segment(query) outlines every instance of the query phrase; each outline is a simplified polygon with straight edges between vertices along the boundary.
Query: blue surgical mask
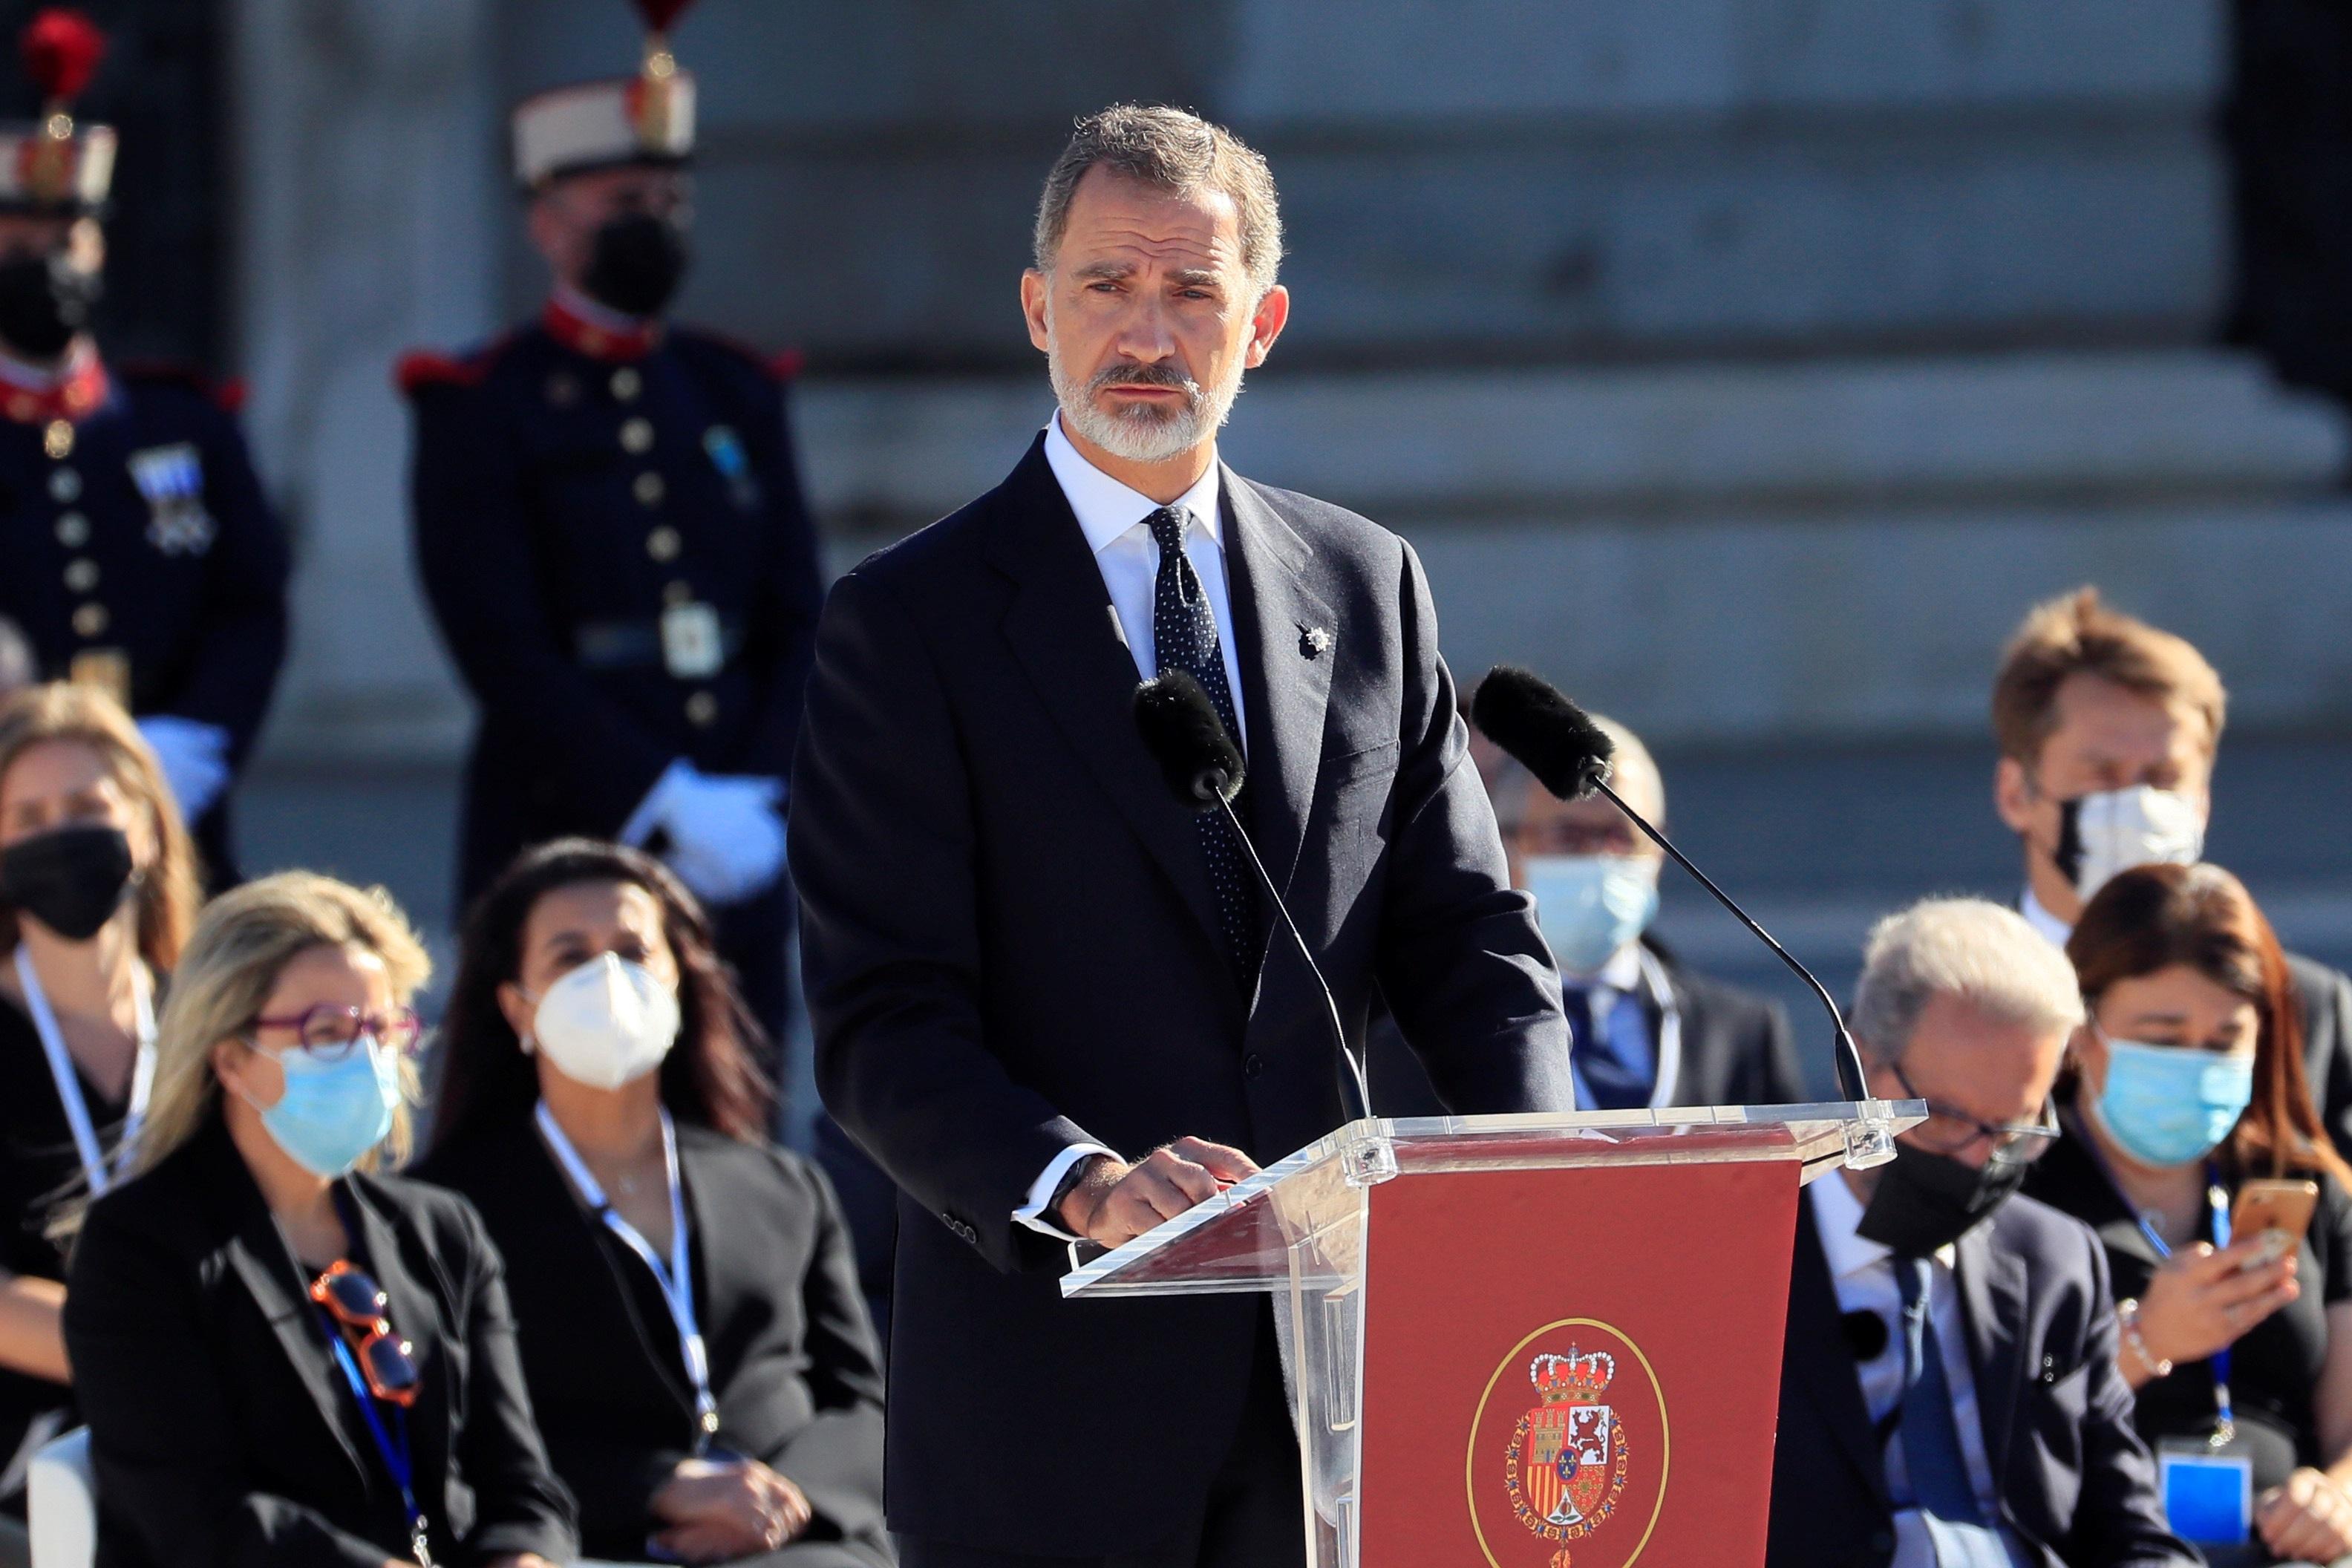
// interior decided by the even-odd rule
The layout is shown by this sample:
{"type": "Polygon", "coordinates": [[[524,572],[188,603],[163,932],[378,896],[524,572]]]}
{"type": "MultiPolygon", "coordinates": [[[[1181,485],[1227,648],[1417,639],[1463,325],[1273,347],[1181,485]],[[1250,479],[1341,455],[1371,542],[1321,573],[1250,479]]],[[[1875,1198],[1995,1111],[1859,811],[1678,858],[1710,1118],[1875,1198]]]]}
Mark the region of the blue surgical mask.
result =
{"type": "Polygon", "coordinates": [[[266,1131],[290,1158],[315,1175],[331,1179],[345,1174],[388,1134],[402,1092],[397,1055],[363,1035],[346,1052],[331,1060],[304,1049],[269,1051],[284,1074],[284,1093],[275,1105],[257,1108],[266,1131]]]}
{"type": "Polygon", "coordinates": [[[2205,1155],[2229,1136],[2252,1098],[2253,1054],[2221,1054],[2197,1047],[2157,1046],[2125,1040],[2108,1040],[2105,1084],[2095,1102],[2096,1116],[2122,1151],[2142,1164],[2162,1167],[2184,1164],[2205,1155]]]}
{"type": "Polygon", "coordinates": [[[1654,917],[1658,905],[1655,860],[1606,855],[1529,857],[1523,868],[1528,889],[1536,900],[1538,924],[1562,972],[1587,977],[1599,972],[1613,954],[1641,936],[1654,917]]]}

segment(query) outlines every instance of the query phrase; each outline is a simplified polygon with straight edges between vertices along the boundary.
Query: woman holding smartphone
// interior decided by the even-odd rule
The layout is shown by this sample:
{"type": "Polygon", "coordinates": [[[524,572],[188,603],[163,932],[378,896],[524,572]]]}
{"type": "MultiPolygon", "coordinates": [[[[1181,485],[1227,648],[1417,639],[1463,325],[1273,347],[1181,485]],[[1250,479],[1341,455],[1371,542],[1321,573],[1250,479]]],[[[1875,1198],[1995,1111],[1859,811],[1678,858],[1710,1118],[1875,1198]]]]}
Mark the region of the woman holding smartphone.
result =
{"type": "Polygon", "coordinates": [[[2137,1426],[2158,1454],[2170,1521],[2220,1568],[2282,1563],[2330,1563],[2352,1553],[2352,1173],[2324,1136],[2302,1070],[2300,1013],[2276,936],[2240,881],[2216,866],[2149,865],[2116,876],[2088,905],[2068,945],[2091,1016],[2073,1045],[2071,1079],[2060,1089],[2064,1138],[2034,1169],[2026,1191],[2092,1225],[2105,1243],[2122,1324],[2118,1364],[2137,1395],[2137,1426]]]}

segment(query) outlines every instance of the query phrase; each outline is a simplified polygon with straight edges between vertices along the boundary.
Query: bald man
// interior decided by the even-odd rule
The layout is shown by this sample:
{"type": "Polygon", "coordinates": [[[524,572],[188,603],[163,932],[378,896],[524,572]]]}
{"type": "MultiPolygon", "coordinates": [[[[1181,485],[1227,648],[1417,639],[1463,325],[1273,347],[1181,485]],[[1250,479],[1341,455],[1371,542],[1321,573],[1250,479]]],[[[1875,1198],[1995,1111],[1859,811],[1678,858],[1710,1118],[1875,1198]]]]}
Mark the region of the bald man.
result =
{"type": "MultiPolygon", "coordinates": [[[[1565,803],[1548,794],[1519,764],[1504,756],[1485,773],[1505,842],[1512,883],[1535,897],[1538,921],[1559,967],[1572,1037],[1571,1061],[1580,1110],[1657,1109],[1698,1105],[1801,1103],[1811,1099],[1798,1067],[1790,1025],[1780,1003],[1690,971],[1648,931],[1657,909],[1663,853],[1604,797],[1565,803]]],[[[1392,1025],[1375,1036],[1371,1079],[1376,1109],[1388,1115],[1440,1114],[1443,1110],[1392,1025]]],[[[1638,735],[1605,717],[1597,721],[1616,744],[1614,786],[1633,808],[1664,828],[1667,809],[1661,771],[1638,735]]]]}

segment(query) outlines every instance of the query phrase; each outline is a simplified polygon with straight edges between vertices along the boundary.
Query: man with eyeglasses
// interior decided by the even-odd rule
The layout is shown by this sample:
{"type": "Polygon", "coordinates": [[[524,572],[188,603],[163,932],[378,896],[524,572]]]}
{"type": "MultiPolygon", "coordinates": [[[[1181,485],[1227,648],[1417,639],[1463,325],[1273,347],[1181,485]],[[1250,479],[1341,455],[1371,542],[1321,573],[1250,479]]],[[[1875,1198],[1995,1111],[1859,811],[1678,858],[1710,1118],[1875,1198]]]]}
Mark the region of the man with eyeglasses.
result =
{"type": "Polygon", "coordinates": [[[2117,1333],[2102,1249],[2085,1226],[2015,1193],[2028,1168],[2058,1132],[2050,1097],[2068,1037],[2084,1016],[2072,967],[2016,913],[1979,900],[1931,900],[1881,922],[1870,937],[1852,1021],[1875,1096],[1927,1101],[1929,1120],[1902,1135],[1895,1162],[1872,1171],[1828,1173],[1813,1183],[1800,1211],[1785,1338],[1767,1568],[2142,1568],[2201,1561],[2165,1528],[2151,1458],[2132,1428],[2132,1395],[2116,1365],[2117,1333]]]}

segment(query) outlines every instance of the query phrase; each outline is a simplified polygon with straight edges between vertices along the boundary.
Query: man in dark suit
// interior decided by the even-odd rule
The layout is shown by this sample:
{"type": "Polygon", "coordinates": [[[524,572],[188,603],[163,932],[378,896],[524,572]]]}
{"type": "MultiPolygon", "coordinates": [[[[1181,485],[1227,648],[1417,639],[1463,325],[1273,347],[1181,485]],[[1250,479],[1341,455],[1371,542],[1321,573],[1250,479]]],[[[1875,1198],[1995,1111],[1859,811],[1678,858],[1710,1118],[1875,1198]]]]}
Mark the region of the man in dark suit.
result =
{"type": "Polygon", "coordinates": [[[791,858],[806,912],[804,970],[827,1105],[902,1189],[887,1451],[890,1521],[911,1568],[1051,1563],[1275,1565],[1303,1561],[1298,1467],[1265,1305],[1246,1296],[1066,1303],[1055,1284],[1075,1239],[1116,1246],[1342,1120],[1320,994],[1296,950],[1278,940],[1227,831],[1172,803],[1129,718],[1139,677],[1181,668],[1202,682],[1248,754],[1241,813],[1359,1038],[1378,985],[1450,1105],[1465,1113],[1568,1108],[1571,1097],[1556,976],[1524,895],[1509,889],[1492,813],[1470,763],[1422,567],[1403,541],[1334,506],[1246,480],[1216,461],[1215,433],[1246,369],[1263,362],[1286,318],[1274,189],[1263,160],[1223,130],[1173,110],[1121,107],[1085,120],[1048,178],[1023,298],[1034,342],[1046,353],[1060,411],[1002,487],[850,573],[825,606],[795,772],[791,858]]]}
{"type": "Polygon", "coordinates": [[[1928,1101],[1930,1119],[1903,1134],[1892,1165],[1821,1175],[1801,1206],[1787,1318],[1767,1568],[2125,1568],[2200,1562],[2165,1526],[2151,1458],[2132,1427],[2132,1394],[2116,1363],[2118,1331],[2101,1246],[2083,1225],[2013,1192],[2056,1131],[2049,1092],[2083,1007],[2070,966],[2013,912],[1978,900],[1934,900],[1883,921],[1871,937],[1852,1022],[1875,1095],[1928,1101]]]}
{"type": "MultiPolygon", "coordinates": [[[[1604,796],[1565,802],[1540,787],[1524,767],[1505,756],[1486,770],[1487,786],[1502,829],[1512,881],[1535,898],[1538,922],[1560,970],[1580,1107],[1599,1110],[1802,1103],[1809,1100],[1788,1016],[1779,1002],[1709,978],[1685,966],[1648,930],[1657,910],[1663,852],[1604,796]]],[[[1372,1033],[1374,1105],[1386,1115],[1435,1115],[1443,1109],[1393,1025],[1384,1020],[1372,1033]]],[[[1664,826],[1667,806],[1661,771],[1639,736],[1611,719],[1594,716],[1614,744],[1614,786],[1647,820],[1664,826]]]]}
{"type": "MultiPolygon", "coordinates": [[[[2201,855],[2227,698],[2220,676],[2193,644],[2105,605],[2095,588],[2085,587],[2033,606],[2005,648],[1992,695],[1993,727],[2001,752],[1995,776],[1995,807],[2022,845],[2026,881],[2018,909],[2049,941],[2063,946],[2089,897],[2116,871],[2151,861],[2195,862],[2201,855]]],[[[2352,1157],[2352,977],[2301,954],[2286,955],[2304,1011],[2305,1072],[2315,1105],[2338,1150],[2352,1157]]]]}

